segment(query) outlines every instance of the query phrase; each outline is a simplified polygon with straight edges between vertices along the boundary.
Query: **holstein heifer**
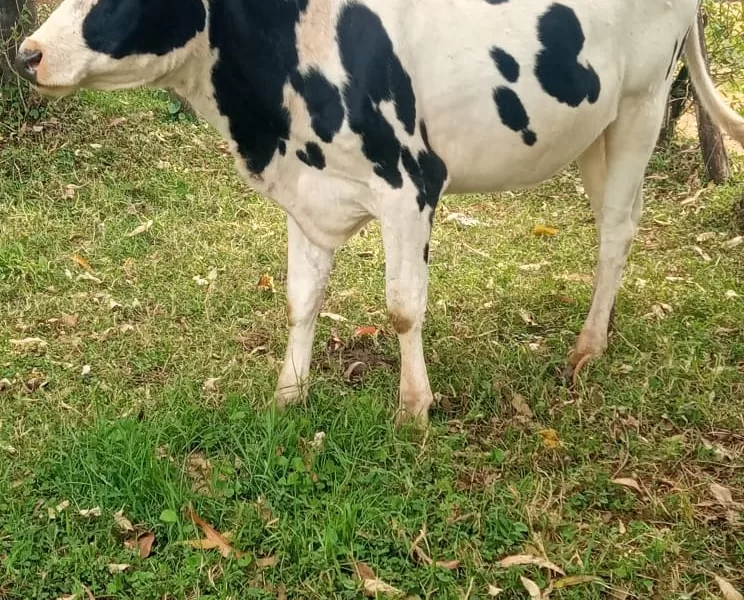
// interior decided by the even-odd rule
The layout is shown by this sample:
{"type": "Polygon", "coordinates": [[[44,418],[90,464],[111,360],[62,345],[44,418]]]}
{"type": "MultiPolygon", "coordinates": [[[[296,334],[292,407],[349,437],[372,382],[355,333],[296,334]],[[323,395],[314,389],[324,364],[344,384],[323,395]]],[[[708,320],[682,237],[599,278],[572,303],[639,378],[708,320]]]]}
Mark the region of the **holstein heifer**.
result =
{"type": "Polygon", "coordinates": [[[315,327],[335,249],[374,217],[381,221],[386,259],[387,306],[401,349],[400,414],[425,421],[432,399],[422,344],[422,327],[427,300],[429,242],[436,204],[444,193],[494,192],[531,186],[547,179],[576,159],[596,217],[600,243],[594,291],[589,314],[567,363],[573,372],[606,349],[608,324],[642,208],[642,179],[659,130],[675,64],[684,50],[698,97],[718,125],[744,144],[744,121],[718,96],[701,58],[696,21],[698,0],[383,0],[64,0],[46,22],[22,44],[17,61],[18,71],[46,95],[64,95],[83,87],[110,91],[144,85],[169,88],[183,96],[229,140],[240,172],[252,186],[288,212],[289,245],[288,280],[289,343],[275,396],[280,405],[297,401],[305,393],[315,327]]]}

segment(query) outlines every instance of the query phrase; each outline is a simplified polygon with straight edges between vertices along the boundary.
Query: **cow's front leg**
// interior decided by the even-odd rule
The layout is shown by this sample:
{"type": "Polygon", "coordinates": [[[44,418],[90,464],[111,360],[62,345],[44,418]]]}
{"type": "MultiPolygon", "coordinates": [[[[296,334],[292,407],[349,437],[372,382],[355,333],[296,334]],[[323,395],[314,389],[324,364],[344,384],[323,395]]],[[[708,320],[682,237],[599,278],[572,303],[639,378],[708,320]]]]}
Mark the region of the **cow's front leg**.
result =
{"type": "Polygon", "coordinates": [[[307,392],[307,386],[315,328],[333,261],[333,251],[317,246],[305,236],[293,217],[288,216],[288,272],[287,283],[289,338],[284,363],[279,378],[275,396],[277,403],[280,407],[305,399],[307,392]]]}
{"type": "Polygon", "coordinates": [[[381,218],[386,261],[386,294],[389,319],[399,338],[401,365],[399,399],[400,403],[397,418],[399,423],[413,419],[423,427],[428,421],[428,411],[433,399],[423,352],[422,329],[427,302],[428,274],[428,249],[431,230],[430,215],[433,208],[427,207],[421,212],[415,202],[411,200],[411,209],[397,208],[381,218]]]}

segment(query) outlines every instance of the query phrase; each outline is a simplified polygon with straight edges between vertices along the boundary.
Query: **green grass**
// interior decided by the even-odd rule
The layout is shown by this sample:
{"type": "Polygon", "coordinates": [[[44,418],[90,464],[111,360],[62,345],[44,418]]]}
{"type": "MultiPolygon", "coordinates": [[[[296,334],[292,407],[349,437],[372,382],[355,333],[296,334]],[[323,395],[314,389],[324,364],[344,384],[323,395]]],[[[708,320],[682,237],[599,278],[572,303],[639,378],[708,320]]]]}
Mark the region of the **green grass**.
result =
{"type": "Polygon", "coordinates": [[[285,298],[286,237],[283,212],[241,183],[219,141],[203,124],[170,115],[162,92],[87,93],[37,109],[41,116],[21,130],[6,112],[0,132],[0,376],[11,383],[0,394],[0,599],[107,598],[362,598],[351,564],[360,560],[411,598],[486,598],[489,584],[505,589],[500,598],[527,598],[520,575],[547,587],[552,573],[534,566],[503,568],[498,560],[519,553],[542,554],[572,575],[596,575],[602,582],[554,590],[551,598],[715,598],[717,573],[744,589],[741,506],[722,507],[711,494],[710,483],[718,483],[744,503],[744,246],[727,250],[721,243],[736,235],[732,207],[744,184],[740,161],[731,183],[705,191],[689,204],[700,185],[699,158],[684,145],[654,159],[649,171],[647,207],[618,303],[618,327],[607,356],[592,363],[573,393],[556,376],[587,312],[596,247],[592,216],[573,169],[540,187],[522,193],[445,198],[439,210],[433,241],[430,295],[425,341],[433,389],[439,394],[426,435],[393,428],[399,353],[384,313],[383,256],[377,224],[339,250],[324,311],[343,315],[348,321],[320,320],[309,405],[277,414],[269,406],[286,340],[285,298]],[[230,533],[240,559],[180,544],[201,534],[183,510],[189,503],[218,530],[230,533]],[[112,515],[120,509],[133,524],[156,535],[152,555],[144,560],[128,549],[112,515]],[[435,560],[459,560],[456,571],[420,564],[410,546],[426,525],[426,552],[435,560]],[[369,365],[361,382],[348,384],[342,374],[354,359],[369,365]],[[466,230],[444,220],[448,211],[466,213],[482,223],[466,230]],[[535,412],[532,421],[518,416],[511,404],[519,393],[535,412]],[[356,326],[380,326],[378,338],[353,339],[356,326]],[[554,428],[563,446],[550,450],[538,432],[554,428]],[[559,228],[556,237],[534,237],[536,223],[559,228]],[[256,287],[264,272],[275,277],[275,293],[256,287]],[[643,493],[612,483],[616,477],[634,478],[643,493]],[[100,283],[87,278],[73,256],[83,257],[100,283]],[[196,285],[212,268],[218,273],[211,287],[196,285]],[[150,219],[154,225],[140,236],[126,235],[150,219]],[[78,510],[101,507],[101,517],[81,517],[78,510]],[[11,343],[32,336],[44,340],[44,346],[11,343]],[[333,334],[347,343],[341,351],[328,348],[333,334]],[[279,562],[263,569],[255,561],[269,555],[279,562]],[[110,574],[108,564],[130,564],[124,573],[110,574]],[[322,430],[325,446],[314,450],[310,443],[322,430]],[[208,378],[219,378],[215,389],[202,389],[208,378]],[[715,232],[713,240],[695,241],[704,232],[715,232]],[[528,311],[535,324],[526,324],[519,311],[528,311]]]}

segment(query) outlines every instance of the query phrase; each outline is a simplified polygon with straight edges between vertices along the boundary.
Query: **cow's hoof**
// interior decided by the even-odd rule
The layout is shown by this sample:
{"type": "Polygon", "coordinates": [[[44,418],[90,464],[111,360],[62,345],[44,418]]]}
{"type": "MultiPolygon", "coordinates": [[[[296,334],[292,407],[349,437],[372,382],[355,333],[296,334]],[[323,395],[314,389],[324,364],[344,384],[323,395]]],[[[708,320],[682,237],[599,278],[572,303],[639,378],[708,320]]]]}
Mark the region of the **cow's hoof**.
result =
{"type": "Polygon", "coordinates": [[[299,387],[295,386],[279,388],[274,392],[274,402],[278,409],[283,409],[292,405],[304,403],[306,399],[306,394],[303,394],[299,387]]]}
{"type": "Polygon", "coordinates": [[[401,406],[396,413],[395,422],[396,427],[400,427],[410,425],[414,426],[415,428],[423,430],[428,426],[428,409],[419,410],[418,412],[414,413],[401,406]]]}
{"type": "Polygon", "coordinates": [[[599,355],[592,353],[586,353],[582,354],[576,353],[572,353],[569,358],[567,363],[563,369],[562,374],[564,380],[569,387],[576,387],[578,381],[578,377],[580,373],[589,362],[599,355]]]}

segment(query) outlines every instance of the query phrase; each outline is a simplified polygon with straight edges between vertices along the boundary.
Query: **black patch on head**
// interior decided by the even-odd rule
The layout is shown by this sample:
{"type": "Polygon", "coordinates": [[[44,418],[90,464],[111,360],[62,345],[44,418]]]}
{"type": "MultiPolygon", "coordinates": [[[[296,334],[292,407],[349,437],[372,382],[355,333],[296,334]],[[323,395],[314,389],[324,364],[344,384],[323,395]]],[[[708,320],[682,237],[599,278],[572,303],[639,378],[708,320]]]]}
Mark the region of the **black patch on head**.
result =
{"type": "Polygon", "coordinates": [[[337,26],[337,36],[342,63],[348,75],[348,81],[343,90],[351,130],[361,136],[364,155],[374,164],[374,172],[395,188],[401,188],[403,181],[398,165],[401,154],[401,143],[396,137],[392,126],[381,113],[381,103],[385,101],[393,102],[397,119],[403,124],[407,133],[413,135],[415,128],[416,110],[412,82],[395,53],[393,45],[379,17],[368,8],[356,3],[350,3],[345,6],[340,15],[337,26]]]}
{"type": "Polygon", "coordinates": [[[303,162],[309,166],[322,170],[325,168],[326,164],[325,156],[320,146],[313,142],[308,142],[305,147],[305,150],[297,150],[297,157],[303,162]]]}
{"type": "Polygon", "coordinates": [[[590,64],[586,67],[578,63],[578,58],[584,45],[585,37],[580,23],[573,9],[561,4],[552,4],[548,10],[540,17],[538,25],[538,35],[543,48],[537,55],[535,73],[544,91],[559,101],[573,107],[578,107],[585,98],[591,103],[597,102],[601,87],[599,77],[590,64]]]}
{"type": "Polygon", "coordinates": [[[486,0],[487,3],[494,5],[500,4],[508,2],[508,0],[486,0]]]}
{"type": "Polygon", "coordinates": [[[85,17],[82,26],[83,39],[90,49],[118,59],[133,55],[150,54],[161,56],[185,45],[200,32],[204,30],[206,19],[206,12],[201,0],[99,0],[85,17]]]}
{"type": "Polygon", "coordinates": [[[495,63],[503,77],[509,82],[514,83],[518,80],[520,72],[520,66],[511,54],[500,48],[494,46],[490,52],[490,56],[495,63]]]}
{"type": "Polygon", "coordinates": [[[516,132],[521,132],[524,143],[530,146],[534,145],[537,140],[537,136],[529,127],[530,120],[525,108],[519,97],[514,91],[507,87],[501,86],[494,90],[493,95],[501,120],[505,125],[516,132]]]}
{"type": "Polygon", "coordinates": [[[344,117],[344,110],[339,89],[333,84],[317,69],[310,69],[306,74],[295,73],[292,77],[292,84],[294,88],[305,100],[311,119],[312,128],[322,141],[330,143],[341,128],[344,117]]]}
{"type": "Polygon", "coordinates": [[[430,246],[428,242],[427,242],[424,247],[423,254],[424,261],[427,265],[429,262],[429,254],[430,246]]]}
{"type": "Polygon", "coordinates": [[[427,206],[431,207],[432,211],[429,218],[433,220],[433,212],[440,198],[447,175],[447,169],[445,164],[441,159],[432,149],[429,142],[426,124],[422,121],[420,125],[421,134],[426,150],[419,151],[418,155],[414,156],[408,148],[403,148],[401,156],[403,165],[418,191],[417,200],[421,212],[427,206]]]}
{"type": "Polygon", "coordinates": [[[210,7],[210,45],[219,51],[219,58],[212,70],[212,77],[218,109],[228,118],[231,134],[250,171],[257,174],[262,172],[272,160],[276,151],[286,152],[285,143],[289,138],[291,121],[289,112],[283,101],[283,88],[298,66],[295,27],[307,5],[307,0],[212,0],[210,7]]]}

